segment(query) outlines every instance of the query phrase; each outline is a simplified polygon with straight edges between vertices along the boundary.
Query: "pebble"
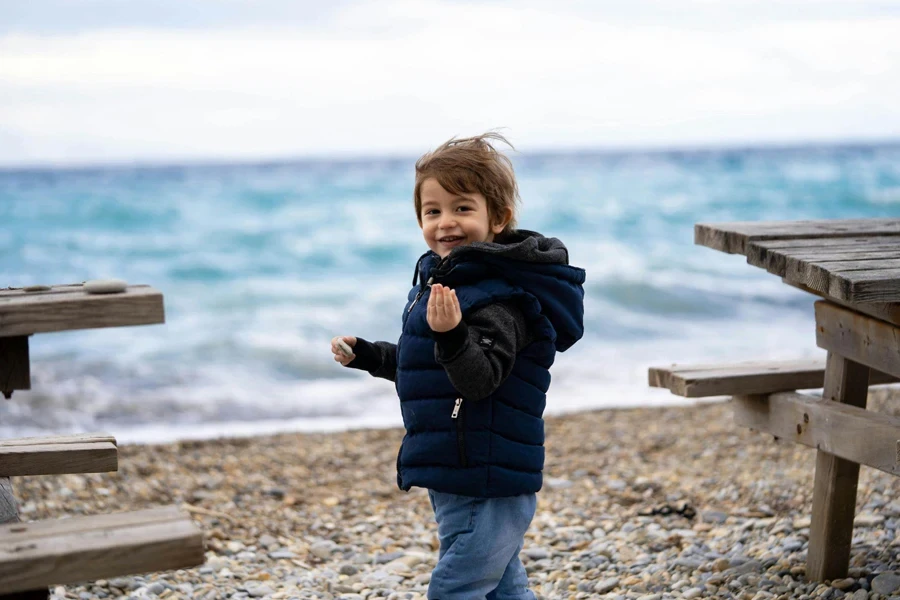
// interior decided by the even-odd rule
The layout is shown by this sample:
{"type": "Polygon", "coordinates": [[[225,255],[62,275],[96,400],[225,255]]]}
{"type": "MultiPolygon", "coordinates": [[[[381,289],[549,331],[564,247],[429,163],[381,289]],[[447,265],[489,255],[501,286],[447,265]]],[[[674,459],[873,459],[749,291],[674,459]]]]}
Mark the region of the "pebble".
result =
{"type": "Polygon", "coordinates": [[[120,279],[98,279],[84,282],[83,287],[84,291],[91,294],[119,293],[125,291],[127,287],[127,282],[120,279]]]}
{"type": "Polygon", "coordinates": [[[889,596],[900,589],[900,575],[894,572],[886,572],[878,575],[872,580],[871,585],[872,591],[876,592],[885,596],[889,596]]]}

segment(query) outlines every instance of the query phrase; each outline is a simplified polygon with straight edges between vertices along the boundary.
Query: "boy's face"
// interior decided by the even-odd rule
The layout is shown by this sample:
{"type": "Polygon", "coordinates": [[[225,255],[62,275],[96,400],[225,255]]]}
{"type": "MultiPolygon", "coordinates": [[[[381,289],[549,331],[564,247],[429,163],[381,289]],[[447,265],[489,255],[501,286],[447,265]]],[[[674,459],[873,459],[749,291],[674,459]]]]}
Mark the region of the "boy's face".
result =
{"type": "Polygon", "coordinates": [[[448,192],[433,178],[428,178],[422,184],[420,192],[421,200],[421,226],[424,238],[429,248],[443,258],[447,256],[453,248],[476,242],[491,242],[496,234],[500,233],[505,226],[505,222],[491,225],[485,198],[480,192],[468,193],[458,196],[448,192]]]}

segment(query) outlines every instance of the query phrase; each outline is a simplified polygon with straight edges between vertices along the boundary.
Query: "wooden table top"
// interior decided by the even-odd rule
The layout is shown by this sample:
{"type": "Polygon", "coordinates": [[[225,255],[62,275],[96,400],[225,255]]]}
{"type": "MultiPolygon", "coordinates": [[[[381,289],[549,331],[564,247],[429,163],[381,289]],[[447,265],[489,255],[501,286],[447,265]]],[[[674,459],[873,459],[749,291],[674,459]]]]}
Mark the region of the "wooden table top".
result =
{"type": "Polygon", "coordinates": [[[18,336],[57,331],[165,323],[162,293],[147,285],[130,285],[123,292],[108,294],[90,294],[84,291],[80,284],[51,286],[49,291],[27,292],[20,289],[0,288],[0,337],[18,336]]]}
{"type": "MultiPolygon", "coordinates": [[[[725,252],[745,255],[748,262],[781,277],[788,283],[848,305],[890,305],[900,302],[900,218],[863,219],[779,222],[740,222],[713,224],[696,224],[695,229],[695,243],[725,252]]],[[[894,313],[898,307],[882,306],[878,312],[888,311],[894,313]]]]}

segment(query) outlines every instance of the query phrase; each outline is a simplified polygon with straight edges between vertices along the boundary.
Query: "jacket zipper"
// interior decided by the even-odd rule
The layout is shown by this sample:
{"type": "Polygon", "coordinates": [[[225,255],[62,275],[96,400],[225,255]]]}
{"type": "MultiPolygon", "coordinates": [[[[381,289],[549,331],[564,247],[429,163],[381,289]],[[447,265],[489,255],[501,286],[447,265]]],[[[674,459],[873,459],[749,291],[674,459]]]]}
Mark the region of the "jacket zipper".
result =
{"type": "Polygon", "coordinates": [[[416,295],[413,301],[407,310],[407,314],[409,314],[417,303],[421,298],[428,287],[432,284],[434,278],[433,276],[429,278],[424,287],[419,290],[416,295]]]}
{"type": "Polygon", "coordinates": [[[465,445],[465,435],[464,414],[461,413],[463,398],[458,397],[455,402],[451,418],[456,421],[458,450],[459,460],[462,467],[467,467],[467,461],[465,445]]]}

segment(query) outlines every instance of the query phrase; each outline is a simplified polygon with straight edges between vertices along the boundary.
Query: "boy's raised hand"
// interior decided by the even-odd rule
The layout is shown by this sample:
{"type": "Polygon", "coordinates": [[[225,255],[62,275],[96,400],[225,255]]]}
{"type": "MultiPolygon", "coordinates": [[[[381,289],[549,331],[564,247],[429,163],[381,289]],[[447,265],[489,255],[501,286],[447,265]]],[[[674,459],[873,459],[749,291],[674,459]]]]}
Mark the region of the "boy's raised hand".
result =
{"type": "Polygon", "coordinates": [[[334,355],[334,360],[345,366],[354,360],[357,356],[352,351],[358,340],[352,336],[337,336],[331,339],[331,350],[334,355]],[[344,349],[341,348],[341,341],[352,350],[350,354],[346,354],[344,349]]]}
{"type": "Polygon", "coordinates": [[[431,329],[436,332],[446,332],[456,327],[461,320],[461,311],[458,299],[455,291],[445,287],[440,284],[434,284],[431,289],[431,293],[427,307],[427,322],[431,329]]]}

